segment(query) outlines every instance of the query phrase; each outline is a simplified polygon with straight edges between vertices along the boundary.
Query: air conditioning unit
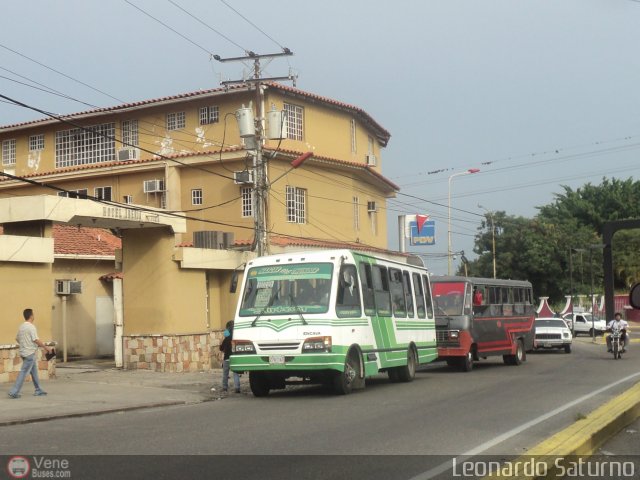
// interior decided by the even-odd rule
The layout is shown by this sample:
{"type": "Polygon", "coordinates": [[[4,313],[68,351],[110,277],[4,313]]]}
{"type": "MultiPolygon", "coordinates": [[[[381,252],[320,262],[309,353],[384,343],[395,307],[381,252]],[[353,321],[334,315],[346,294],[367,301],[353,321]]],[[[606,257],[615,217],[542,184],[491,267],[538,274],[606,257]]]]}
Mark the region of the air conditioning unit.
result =
{"type": "Polygon", "coordinates": [[[145,180],[143,184],[143,193],[155,193],[164,192],[164,180],[154,179],[156,180],[145,180]]]}
{"type": "Polygon", "coordinates": [[[233,173],[234,179],[234,183],[240,185],[249,184],[253,184],[254,180],[253,171],[244,170],[246,171],[237,171],[233,173]]]}
{"type": "Polygon", "coordinates": [[[375,155],[371,154],[366,154],[368,155],[365,155],[366,164],[369,166],[376,166],[377,164],[377,159],[375,155]]]}
{"type": "Polygon", "coordinates": [[[135,148],[122,148],[118,150],[118,161],[125,161],[134,160],[139,158],[139,150],[135,148]]]}
{"type": "Polygon", "coordinates": [[[64,279],[60,279],[55,281],[56,294],[60,295],[64,295],[77,294],[82,293],[82,281],[77,281],[64,279]]]}
{"type": "Polygon", "coordinates": [[[367,204],[367,212],[369,213],[373,213],[377,212],[377,205],[375,201],[368,201],[367,204]]]}

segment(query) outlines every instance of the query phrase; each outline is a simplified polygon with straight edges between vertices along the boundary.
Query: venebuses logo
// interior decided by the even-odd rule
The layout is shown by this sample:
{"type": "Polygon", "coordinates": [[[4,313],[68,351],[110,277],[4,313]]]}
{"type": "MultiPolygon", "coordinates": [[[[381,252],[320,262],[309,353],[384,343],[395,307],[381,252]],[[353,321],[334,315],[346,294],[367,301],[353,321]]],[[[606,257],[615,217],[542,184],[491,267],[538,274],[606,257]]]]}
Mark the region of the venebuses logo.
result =
{"type": "Polygon", "coordinates": [[[20,479],[25,478],[29,475],[30,470],[31,470],[29,462],[27,458],[20,456],[14,456],[9,459],[7,466],[7,470],[9,474],[12,478],[16,478],[20,479]]]}

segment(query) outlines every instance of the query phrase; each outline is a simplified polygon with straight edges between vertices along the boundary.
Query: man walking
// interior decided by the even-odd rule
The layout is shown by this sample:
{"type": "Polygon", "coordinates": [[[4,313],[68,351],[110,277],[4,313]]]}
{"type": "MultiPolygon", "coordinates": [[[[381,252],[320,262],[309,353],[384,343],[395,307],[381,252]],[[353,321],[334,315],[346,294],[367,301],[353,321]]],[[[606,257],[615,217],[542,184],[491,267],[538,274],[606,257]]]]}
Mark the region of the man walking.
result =
{"type": "Polygon", "coordinates": [[[33,323],[35,318],[32,309],[28,308],[23,311],[23,316],[25,321],[20,327],[17,334],[16,339],[19,345],[19,353],[23,362],[22,367],[15,384],[8,394],[11,398],[19,398],[21,388],[26,378],[30,373],[35,389],[34,396],[42,396],[48,394],[41,389],[38,376],[37,355],[38,347],[44,348],[47,352],[51,352],[52,348],[45,345],[38,337],[37,330],[33,323]]]}

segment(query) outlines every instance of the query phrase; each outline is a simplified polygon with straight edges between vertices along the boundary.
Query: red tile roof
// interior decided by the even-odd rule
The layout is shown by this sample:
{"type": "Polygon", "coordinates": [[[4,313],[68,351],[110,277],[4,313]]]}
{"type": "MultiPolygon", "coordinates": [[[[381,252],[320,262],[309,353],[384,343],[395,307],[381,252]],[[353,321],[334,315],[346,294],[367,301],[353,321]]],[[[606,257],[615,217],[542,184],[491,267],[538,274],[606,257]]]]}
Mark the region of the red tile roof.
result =
{"type": "MultiPolygon", "coordinates": [[[[238,84],[219,88],[202,90],[128,103],[116,106],[100,108],[59,116],[66,120],[77,119],[87,116],[94,116],[98,114],[108,114],[138,107],[164,103],[185,99],[191,99],[224,93],[228,91],[239,91],[248,90],[249,86],[245,84],[238,84]]],[[[301,96],[337,107],[353,111],[359,115],[376,131],[385,146],[390,137],[390,133],[361,108],[332,99],[274,82],[266,82],[269,87],[283,92],[301,96]]],[[[51,122],[55,122],[58,120],[48,118],[0,126],[0,131],[25,127],[51,122]]]]}
{"type": "MultiPolygon", "coordinates": [[[[357,168],[369,173],[390,187],[394,190],[399,191],[400,187],[396,184],[388,179],[372,167],[363,163],[342,160],[329,157],[319,156],[315,154],[307,160],[307,162],[320,161],[320,162],[329,163],[357,168]]],[[[288,154],[295,156],[299,156],[306,152],[285,149],[279,148],[277,152],[288,154]]],[[[276,151],[276,149],[265,149],[265,151],[276,151]]]]}
{"type": "MultiPolygon", "coordinates": [[[[336,240],[311,239],[294,237],[280,236],[270,236],[269,239],[270,244],[282,247],[299,247],[303,248],[308,247],[314,248],[337,249],[348,249],[369,252],[399,255],[408,255],[402,253],[368,245],[354,242],[348,242],[336,240]]],[[[233,246],[240,247],[252,246],[252,239],[246,240],[236,240],[233,246]]]]}
{"type": "Polygon", "coordinates": [[[114,280],[115,279],[123,279],[124,275],[122,272],[114,272],[100,276],[98,280],[110,282],[114,280]]]}
{"type": "Polygon", "coordinates": [[[54,255],[61,255],[106,256],[114,256],[115,250],[121,248],[121,239],[115,236],[108,230],[95,228],[89,228],[66,225],[55,224],[53,227],[54,249],[54,255]]]}

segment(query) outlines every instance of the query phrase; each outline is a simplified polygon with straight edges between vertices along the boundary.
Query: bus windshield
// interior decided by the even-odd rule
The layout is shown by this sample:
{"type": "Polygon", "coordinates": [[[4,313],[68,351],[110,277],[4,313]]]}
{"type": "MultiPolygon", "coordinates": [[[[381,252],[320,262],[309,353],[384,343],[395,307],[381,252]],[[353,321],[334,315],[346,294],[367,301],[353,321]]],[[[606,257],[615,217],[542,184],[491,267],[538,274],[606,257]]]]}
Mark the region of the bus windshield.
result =
{"type": "Polygon", "coordinates": [[[240,316],[305,314],[326,313],[329,309],[329,300],[333,267],[332,263],[305,263],[303,264],[273,265],[250,268],[247,273],[247,279],[242,296],[242,301],[239,312],[240,316]]]}
{"type": "Polygon", "coordinates": [[[463,282],[433,282],[432,285],[433,298],[436,312],[436,315],[462,315],[464,306],[465,294],[465,288],[466,284],[463,282]]]}

